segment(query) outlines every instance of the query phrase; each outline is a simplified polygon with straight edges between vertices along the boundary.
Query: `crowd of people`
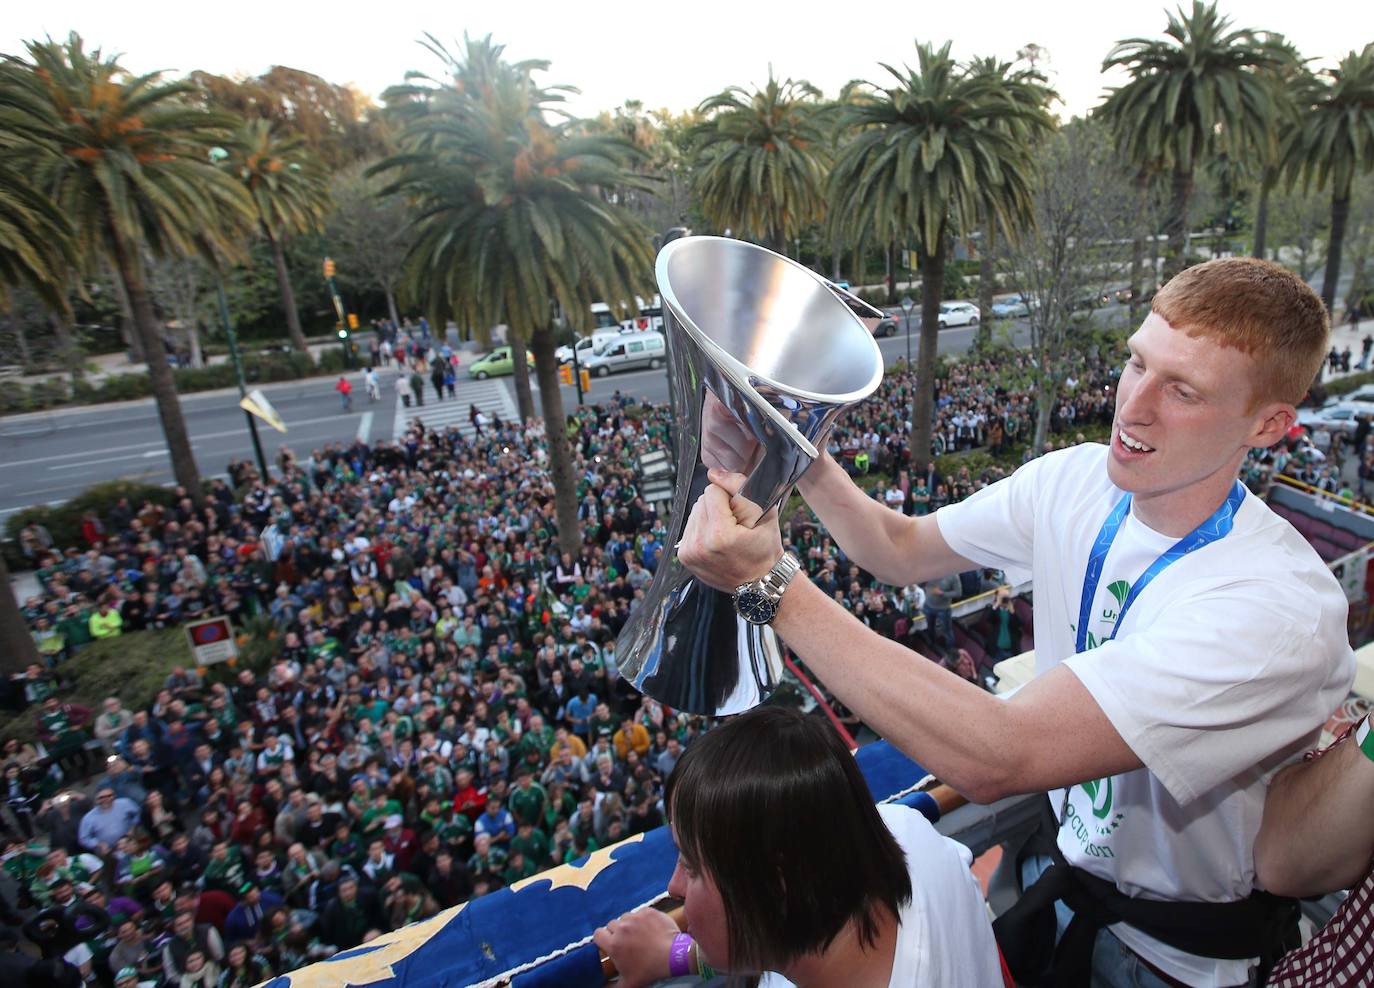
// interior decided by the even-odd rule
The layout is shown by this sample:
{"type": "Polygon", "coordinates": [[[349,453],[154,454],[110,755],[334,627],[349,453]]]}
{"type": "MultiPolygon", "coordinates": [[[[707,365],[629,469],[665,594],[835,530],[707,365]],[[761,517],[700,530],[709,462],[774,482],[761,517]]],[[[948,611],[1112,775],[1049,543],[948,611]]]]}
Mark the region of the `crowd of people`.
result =
{"type": "MultiPolygon", "coordinates": [[[[607,404],[580,409],[571,418],[584,551],[576,558],[559,552],[543,425],[493,422],[477,436],[429,431],[417,420],[399,442],[327,446],[300,460],[284,452],[271,479],[238,462],[199,506],[181,489],[168,507],[122,501],[82,525],[84,545],[55,546],[39,525],[24,528],[20,546],[35,564],[43,592],[23,605],[44,662],[9,682],[12,704],[32,707],[41,744],[10,743],[5,752],[7,871],[18,885],[21,907],[51,911],[47,942],[93,981],[246,986],[663,823],[662,785],[681,755],[712,723],[662,708],[618,680],[615,637],[647,589],[665,550],[666,521],[636,490],[636,457],[671,443],[669,410],[617,397],[607,404]],[[131,707],[111,696],[95,711],[69,701],[66,659],[93,640],[178,625],[211,614],[273,637],[272,655],[262,668],[174,669],[152,702],[131,707]],[[77,906],[109,917],[96,937],[73,933],[77,906]]],[[[1001,582],[991,571],[909,588],[884,587],[849,561],[804,509],[789,518],[788,538],[818,583],[884,635],[926,639],[926,651],[972,679],[978,674],[954,646],[948,605],[1001,582]]],[[[871,495],[909,514],[926,514],[1003,476],[1003,466],[912,477],[906,457],[911,382],[899,372],[835,429],[830,451],[853,472],[877,474],[871,495]]],[[[955,364],[939,384],[936,430],[945,448],[1016,453],[1035,425],[1026,360],[955,364]]],[[[1103,357],[1077,369],[1052,417],[1057,444],[1075,441],[1074,429],[1110,414],[1111,359],[1103,357]]],[[[993,620],[988,653],[1012,654],[1021,640],[1013,615],[993,620]]]]}

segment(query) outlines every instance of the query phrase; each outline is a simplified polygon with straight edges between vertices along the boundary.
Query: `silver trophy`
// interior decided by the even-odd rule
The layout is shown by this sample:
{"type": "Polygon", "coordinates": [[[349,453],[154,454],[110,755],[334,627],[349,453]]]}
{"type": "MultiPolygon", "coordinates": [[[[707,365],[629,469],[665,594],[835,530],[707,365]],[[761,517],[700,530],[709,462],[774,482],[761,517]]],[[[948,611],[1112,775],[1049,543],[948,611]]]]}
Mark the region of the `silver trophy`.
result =
{"type": "MultiPolygon", "coordinates": [[[[708,484],[708,466],[727,466],[748,476],[741,494],[767,511],[783,502],[799,478],[820,455],[838,414],[875,392],[883,376],[883,359],[870,330],[883,313],[787,258],[756,245],[719,237],[688,237],[668,243],[657,256],[656,273],[670,348],[670,382],[677,408],[677,471],[667,546],[679,543],[691,508],[708,484]]],[[[761,703],[779,683],[783,669],[781,645],[771,627],[753,625],[736,615],[731,596],[699,582],[679,563],[675,548],[664,551],[648,592],[620,634],[616,648],[619,671],[639,690],[677,710],[718,716],[741,712],[761,703]]]]}

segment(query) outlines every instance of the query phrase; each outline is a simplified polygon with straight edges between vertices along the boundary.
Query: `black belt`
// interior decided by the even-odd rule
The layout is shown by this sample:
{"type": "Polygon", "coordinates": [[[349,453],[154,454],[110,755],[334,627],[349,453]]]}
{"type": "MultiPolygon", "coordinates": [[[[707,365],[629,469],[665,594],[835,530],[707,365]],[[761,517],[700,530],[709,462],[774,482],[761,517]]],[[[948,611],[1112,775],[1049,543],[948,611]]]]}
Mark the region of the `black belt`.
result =
{"type": "Polygon", "coordinates": [[[1298,901],[1257,890],[1244,899],[1228,902],[1160,901],[1126,896],[1114,884],[1066,862],[1056,842],[1059,825],[1046,798],[1040,828],[1025,845],[1016,863],[1018,875],[1022,859],[1029,854],[1047,855],[1054,862],[993,925],[997,941],[1017,984],[1039,988],[1077,988],[1090,985],[1092,956],[1097,930],[1120,921],[1180,951],[1207,958],[1243,960],[1260,957],[1260,984],[1281,955],[1300,944],[1298,901]],[[1062,900],[1075,915],[1056,944],[1057,925],[1054,904],[1062,900]]]}

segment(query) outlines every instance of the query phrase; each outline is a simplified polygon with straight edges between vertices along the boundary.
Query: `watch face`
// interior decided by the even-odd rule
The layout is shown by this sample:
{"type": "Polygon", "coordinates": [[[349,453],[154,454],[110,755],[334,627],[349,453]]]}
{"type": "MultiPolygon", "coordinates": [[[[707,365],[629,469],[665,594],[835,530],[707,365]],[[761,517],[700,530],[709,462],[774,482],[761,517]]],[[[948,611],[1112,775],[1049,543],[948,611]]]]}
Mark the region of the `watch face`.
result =
{"type": "Polygon", "coordinates": [[[769,624],[776,614],[777,604],[762,588],[752,585],[743,588],[737,593],[735,601],[737,612],[749,622],[755,624],[769,624]]]}

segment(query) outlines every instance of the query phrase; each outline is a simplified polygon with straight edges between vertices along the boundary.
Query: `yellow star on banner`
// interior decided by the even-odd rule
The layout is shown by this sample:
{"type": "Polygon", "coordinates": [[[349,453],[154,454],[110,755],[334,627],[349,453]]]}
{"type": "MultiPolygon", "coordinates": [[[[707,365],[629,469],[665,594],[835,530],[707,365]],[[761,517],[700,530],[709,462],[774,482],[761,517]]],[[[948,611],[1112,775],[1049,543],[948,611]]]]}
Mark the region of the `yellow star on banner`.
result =
{"type": "Polygon", "coordinates": [[[435,936],[465,907],[465,903],[424,920],[379,937],[356,949],[365,952],[352,956],[315,963],[290,974],[290,988],[339,988],[343,986],[364,986],[395,977],[394,964],[404,959],[435,936]]]}
{"type": "Polygon", "coordinates": [[[517,893],[534,884],[546,881],[550,882],[547,892],[566,887],[575,887],[585,891],[596,877],[612,863],[612,855],[616,850],[643,840],[644,834],[640,833],[592,853],[581,866],[565,864],[520,881],[510,887],[513,893],[517,893]]]}

